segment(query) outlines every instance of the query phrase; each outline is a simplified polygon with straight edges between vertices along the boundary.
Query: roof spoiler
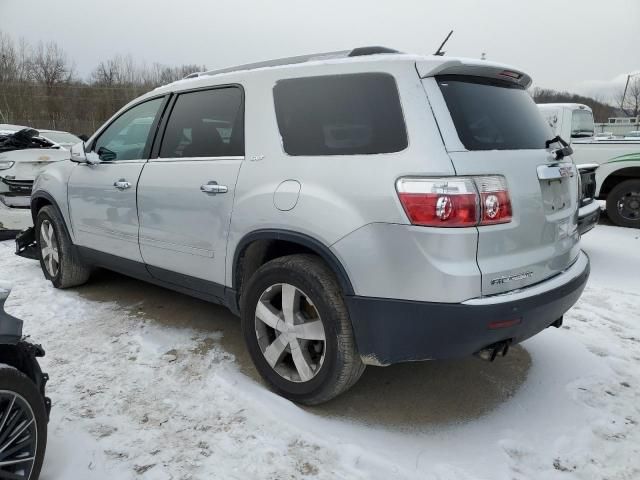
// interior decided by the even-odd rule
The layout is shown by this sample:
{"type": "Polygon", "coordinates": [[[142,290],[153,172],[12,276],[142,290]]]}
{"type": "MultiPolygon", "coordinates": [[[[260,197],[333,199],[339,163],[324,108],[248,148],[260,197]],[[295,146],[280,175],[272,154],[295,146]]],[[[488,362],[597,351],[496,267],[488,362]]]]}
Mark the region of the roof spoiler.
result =
{"type": "Polygon", "coordinates": [[[451,59],[443,62],[441,57],[416,62],[416,68],[421,79],[422,78],[438,75],[465,75],[499,79],[511,82],[527,88],[531,85],[532,81],[531,77],[525,73],[517,69],[508,66],[481,60],[477,60],[471,59],[467,60],[451,59]]]}

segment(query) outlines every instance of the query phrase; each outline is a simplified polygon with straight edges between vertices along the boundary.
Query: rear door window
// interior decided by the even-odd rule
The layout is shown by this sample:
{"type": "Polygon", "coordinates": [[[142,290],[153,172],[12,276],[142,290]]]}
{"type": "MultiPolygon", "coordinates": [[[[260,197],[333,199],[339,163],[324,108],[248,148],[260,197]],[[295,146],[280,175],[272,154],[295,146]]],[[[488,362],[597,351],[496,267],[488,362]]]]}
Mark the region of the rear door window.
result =
{"type": "Polygon", "coordinates": [[[523,87],[504,81],[476,77],[452,76],[437,76],[436,80],[442,93],[461,142],[467,150],[500,150],[545,149],[545,141],[549,139],[550,131],[532,98],[523,87]]]}
{"type": "Polygon", "coordinates": [[[277,120],[285,152],[295,156],[344,155],[389,153],[401,151],[407,147],[407,136],[396,83],[392,75],[381,73],[364,73],[289,79],[278,81],[273,91],[277,120]]]}
{"type": "Polygon", "coordinates": [[[196,91],[179,94],[172,109],[161,144],[159,156],[163,158],[244,156],[244,132],[243,123],[242,92],[239,87],[226,87],[208,90],[196,91]]]}

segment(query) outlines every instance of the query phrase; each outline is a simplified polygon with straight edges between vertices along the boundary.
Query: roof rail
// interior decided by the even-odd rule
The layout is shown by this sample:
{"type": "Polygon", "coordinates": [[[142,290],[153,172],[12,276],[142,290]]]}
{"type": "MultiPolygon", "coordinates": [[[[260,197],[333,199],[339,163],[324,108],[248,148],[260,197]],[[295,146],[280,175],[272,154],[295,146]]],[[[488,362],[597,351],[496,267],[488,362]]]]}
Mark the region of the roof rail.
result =
{"type": "Polygon", "coordinates": [[[364,47],[360,47],[349,50],[320,53],[311,54],[277,59],[246,64],[198,73],[197,75],[192,74],[184,78],[192,78],[197,76],[210,75],[215,75],[239,71],[296,64],[315,61],[344,58],[380,54],[396,54],[401,52],[390,48],[378,46],[368,46],[364,47]]]}

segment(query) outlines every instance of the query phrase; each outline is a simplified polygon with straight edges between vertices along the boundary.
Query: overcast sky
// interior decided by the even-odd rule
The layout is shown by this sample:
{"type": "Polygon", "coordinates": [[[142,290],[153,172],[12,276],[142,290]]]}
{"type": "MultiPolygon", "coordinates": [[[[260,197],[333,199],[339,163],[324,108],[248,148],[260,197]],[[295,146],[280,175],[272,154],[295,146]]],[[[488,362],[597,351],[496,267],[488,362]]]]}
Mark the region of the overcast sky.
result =
{"type": "Polygon", "coordinates": [[[485,51],[489,60],[506,62],[521,68],[533,76],[534,85],[590,93],[601,90],[616,79],[622,83],[626,73],[640,71],[640,0],[439,0],[403,0],[385,1],[363,0],[286,0],[270,1],[248,0],[101,0],[0,0],[0,29],[16,38],[23,37],[33,43],[53,40],[59,43],[74,61],[78,74],[87,75],[99,61],[117,54],[131,54],[136,60],[174,65],[188,63],[204,64],[210,69],[261,60],[307,53],[337,50],[366,45],[382,45],[413,53],[432,53],[451,28],[455,31],[446,48],[448,55],[478,57],[485,51]]]}

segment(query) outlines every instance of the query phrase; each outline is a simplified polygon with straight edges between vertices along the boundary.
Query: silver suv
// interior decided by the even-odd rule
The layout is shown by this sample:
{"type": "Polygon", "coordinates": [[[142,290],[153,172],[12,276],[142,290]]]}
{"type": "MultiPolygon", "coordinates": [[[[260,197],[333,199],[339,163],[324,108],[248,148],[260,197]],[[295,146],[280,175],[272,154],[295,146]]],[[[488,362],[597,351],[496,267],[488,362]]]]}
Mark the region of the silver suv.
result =
{"type": "Polygon", "coordinates": [[[312,404],[327,401],[355,384],[366,366],[477,354],[492,358],[549,326],[560,326],[563,314],[577,301],[589,276],[589,259],[580,249],[577,227],[578,177],[526,90],[532,79],[517,69],[485,61],[401,54],[378,46],[293,58],[208,72],[157,89],[127,104],[87,141],[72,148],[71,159],[48,167],[35,182],[31,204],[40,261],[45,276],[59,289],[86,283],[94,266],[106,268],[224,305],[241,316],[245,341],[258,371],[275,391],[297,402],[312,404]]]}

